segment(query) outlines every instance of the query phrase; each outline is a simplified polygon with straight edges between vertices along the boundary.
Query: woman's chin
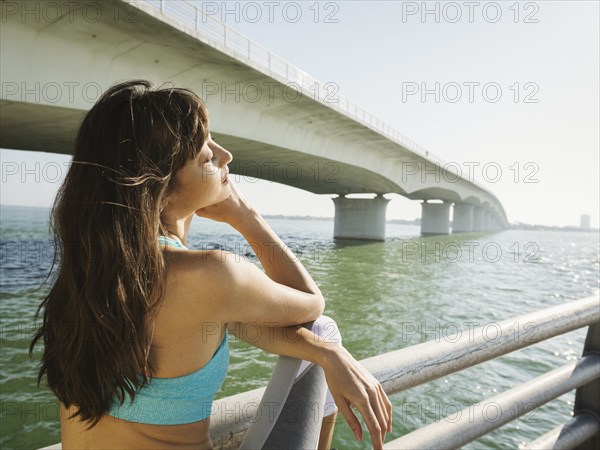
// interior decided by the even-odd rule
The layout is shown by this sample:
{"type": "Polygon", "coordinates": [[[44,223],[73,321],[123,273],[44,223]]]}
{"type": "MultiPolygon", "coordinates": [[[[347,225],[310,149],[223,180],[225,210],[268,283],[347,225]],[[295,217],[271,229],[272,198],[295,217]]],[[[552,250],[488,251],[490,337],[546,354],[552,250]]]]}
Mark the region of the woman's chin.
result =
{"type": "Polygon", "coordinates": [[[231,193],[231,182],[230,180],[227,182],[222,184],[222,191],[226,193],[226,197],[225,198],[229,196],[231,193]]]}

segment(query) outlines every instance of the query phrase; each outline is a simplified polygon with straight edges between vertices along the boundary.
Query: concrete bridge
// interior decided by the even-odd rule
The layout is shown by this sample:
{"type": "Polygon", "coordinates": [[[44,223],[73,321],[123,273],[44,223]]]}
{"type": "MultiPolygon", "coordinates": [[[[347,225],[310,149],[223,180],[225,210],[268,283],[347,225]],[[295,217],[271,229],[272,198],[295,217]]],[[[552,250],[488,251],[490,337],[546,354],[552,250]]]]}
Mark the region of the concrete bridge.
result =
{"type": "Polygon", "coordinates": [[[40,0],[21,2],[2,2],[0,37],[3,63],[0,69],[2,78],[0,147],[69,154],[78,123],[104,90],[116,82],[136,78],[148,79],[157,85],[167,82],[193,90],[205,100],[210,111],[211,129],[216,139],[235,155],[229,172],[285,184],[317,194],[336,194],[334,238],[384,240],[387,193],[395,193],[422,202],[421,234],[448,234],[450,230],[450,208],[453,207],[452,233],[502,229],[507,225],[507,217],[499,200],[488,190],[457,171],[456,166],[447,164],[337,93],[336,84],[320,82],[186,2],[96,1],[60,2],[40,0]],[[345,197],[357,193],[376,193],[373,199],[345,197]]]}

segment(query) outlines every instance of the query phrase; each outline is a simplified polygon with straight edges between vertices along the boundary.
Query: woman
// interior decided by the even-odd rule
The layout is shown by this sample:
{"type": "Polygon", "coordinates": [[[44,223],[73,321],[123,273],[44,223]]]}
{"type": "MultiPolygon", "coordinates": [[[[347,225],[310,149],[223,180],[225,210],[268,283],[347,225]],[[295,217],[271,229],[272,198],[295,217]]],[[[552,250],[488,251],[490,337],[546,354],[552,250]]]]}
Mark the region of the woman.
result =
{"type": "MultiPolygon", "coordinates": [[[[297,399],[308,396],[319,400],[321,423],[304,427],[292,420],[287,426],[319,437],[318,448],[329,448],[336,411],[325,414],[325,388],[358,438],[362,439],[362,428],[351,407],[358,409],[365,421],[375,448],[381,448],[392,422],[391,405],[380,384],[340,345],[314,332],[323,322],[324,300],[321,291],[299,261],[227,178],[232,155],[211,138],[206,107],[194,93],[185,89],[153,89],[148,81],[134,80],[111,87],[85,115],[76,136],[72,165],[57,196],[52,216],[52,227],[60,263],[59,273],[41,306],[44,320],[29,349],[42,339],[45,347],[38,381],[46,375],[49,387],[60,400],[62,448],[212,448],[209,430],[212,401],[228,369],[227,335],[231,334],[269,352],[282,355],[265,394],[279,391],[297,399]],[[251,263],[224,250],[196,251],[188,249],[188,230],[194,215],[230,224],[250,242],[266,273],[251,263]],[[290,369],[289,361],[304,362],[304,369],[296,365],[288,375],[276,375],[279,368],[290,369]],[[252,336],[245,336],[243,324],[253,324],[252,336]],[[284,387],[293,384],[292,394],[284,387]]],[[[270,445],[281,445],[285,424],[272,418],[266,434],[245,447],[276,437],[270,445]]],[[[259,421],[251,426],[247,436],[261,435],[259,421]]],[[[299,448],[296,441],[289,441],[289,448],[299,448]]]]}

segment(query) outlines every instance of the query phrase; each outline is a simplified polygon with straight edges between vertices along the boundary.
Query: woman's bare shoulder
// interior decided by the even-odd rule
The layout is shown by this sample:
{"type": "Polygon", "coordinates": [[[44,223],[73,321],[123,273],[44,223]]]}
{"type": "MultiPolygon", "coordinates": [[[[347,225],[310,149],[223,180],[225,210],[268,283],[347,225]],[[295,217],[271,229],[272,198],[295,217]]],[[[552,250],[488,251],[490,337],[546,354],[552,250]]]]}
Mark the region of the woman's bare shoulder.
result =
{"type": "Polygon", "coordinates": [[[166,278],[166,288],[159,318],[158,324],[168,324],[165,329],[172,329],[174,325],[181,331],[196,329],[199,325],[207,321],[218,322],[221,315],[218,299],[223,295],[223,290],[215,275],[215,268],[220,256],[220,250],[176,250],[165,252],[166,278]]]}
{"type": "Polygon", "coordinates": [[[200,299],[210,304],[212,299],[218,299],[225,291],[224,280],[231,279],[224,273],[238,270],[225,262],[236,256],[232,253],[219,249],[213,250],[202,250],[172,251],[165,255],[165,260],[168,284],[175,287],[178,296],[190,299],[195,303],[200,299]]]}
{"type": "Polygon", "coordinates": [[[180,250],[165,252],[165,262],[168,270],[183,275],[196,275],[200,272],[205,272],[216,269],[223,264],[224,261],[231,258],[235,254],[219,249],[212,249],[210,250],[188,250],[184,251],[180,250]]]}
{"type": "Polygon", "coordinates": [[[320,293],[302,291],[271,279],[268,274],[255,264],[241,255],[222,250],[191,252],[177,256],[176,266],[177,280],[176,288],[178,295],[183,295],[195,305],[195,299],[201,297],[202,312],[220,322],[264,322],[268,321],[289,324],[302,323],[312,320],[321,315],[324,305],[324,299],[320,293]]]}

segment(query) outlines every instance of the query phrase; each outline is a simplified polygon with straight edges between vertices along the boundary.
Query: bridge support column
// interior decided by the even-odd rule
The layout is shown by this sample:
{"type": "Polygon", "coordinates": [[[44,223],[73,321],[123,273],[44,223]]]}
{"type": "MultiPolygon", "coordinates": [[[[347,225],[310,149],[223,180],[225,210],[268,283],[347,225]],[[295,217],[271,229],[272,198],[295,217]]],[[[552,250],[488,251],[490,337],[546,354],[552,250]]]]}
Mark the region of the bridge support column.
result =
{"type": "Polygon", "coordinates": [[[495,213],[492,217],[492,229],[496,231],[500,230],[499,221],[498,217],[495,213]]]}
{"type": "Polygon", "coordinates": [[[493,224],[492,226],[493,220],[493,213],[490,211],[486,211],[486,217],[485,226],[485,230],[487,230],[488,231],[493,229],[493,224]]]}
{"type": "Polygon", "coordinates": [[[453,209],[453,217],[452,232],[455,233],[465,232],[469,232],[473,231],[473,213],[474,205],[466,203],[455,203],[453,209]]]}
{"type": "Polygon", "coordinates": [[[385,241],[386,211],[387,205],[390,200],[385,198],[380,194],[373,199],[349,198],[342,196],[332,199],[335,206],[334,233],[334,238],[363,239],[370,240],[385,241]]]}
{"type": "Polygon", "coordinates": [[[435,203],[427,203],[425,200],[422,204],[421,235],[449,234],[449,213],[451,202],[435,203]]]}
{"type": "Polygon", "coordinates": [[[484,226],[484,214],[485,212],[483,208],[475,206],[473,210],[473,226],[472,230],[475,231],[482,231],[485,229],[484,226]]]}

